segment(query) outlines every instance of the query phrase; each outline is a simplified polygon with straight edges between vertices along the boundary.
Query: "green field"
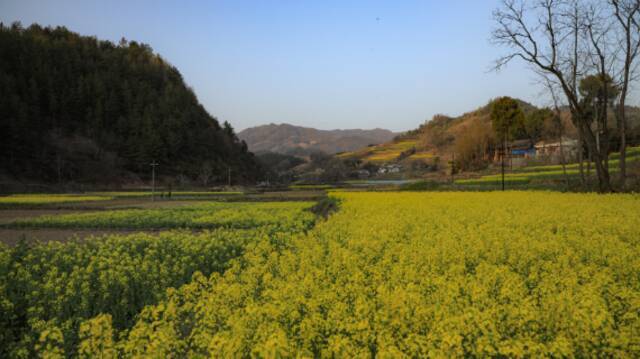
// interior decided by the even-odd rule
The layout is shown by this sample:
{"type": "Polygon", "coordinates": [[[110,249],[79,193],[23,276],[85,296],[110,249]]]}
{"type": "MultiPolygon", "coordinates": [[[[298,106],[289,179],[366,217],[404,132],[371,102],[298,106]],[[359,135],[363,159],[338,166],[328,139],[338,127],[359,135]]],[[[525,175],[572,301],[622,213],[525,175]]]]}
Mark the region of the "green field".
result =
{"type": "Polygon", "coordinates": [[[290,189],[297,190],[323,190],[330,189],[334,187],[333,185],[325,184],[294,184],[289,186],[290,189]]]}
{"type": "MultiPolygon", "coordinates": [[[[544,181],[564,181],[565,177],[565,173],[561,165],[546,165],[542,166],[530,166],[514,169],[514,171],[505,174],[505,183],[513,185],[526,185],[532,183],[544,181]]],[[[456,180],[454,184],[461,185],[495,185],[500,183],[502,178],[502,174],[492,174],[473,179],[464,179],[456,180]]],[[[567,176],[571,179],[577,179],[579,176],[579,163],[570,163],[565,166],[567,176]]],[[[610,173],[618,172],[619,158],[619,153],[614,153],[610,155],[609,168],[610,173]]],[[[633,147],[628,150],[627,162],[633,162],[640,160],[640,147],[633,147]]],[[[595,176],[595,169],[593,164],[591,164],[591,174],[595,176]]],[[[587,169],[587,165],[585,162],[584,167],[585,174],[587,169]]]]}
{"type": "MultiPolygon", "coordinates": [[[[171,197],[194,197],[205,196],[203,197],[212,196],[237,195],[241,195],[244,193],[240,191],[171,191],[171,197]]],[[[89,192],[90,195],[104,196],[108,196],[116,198],[125,198],[148,197],[152,196],[152,192],[150,191],[122,191],[100,192],[89,192]]],[[[155,196],[159,197],[162,195],[167,196],[169,192],[166,190],[156,190],[155,196]]]]}
{"type": "MultiPolygon", "coordinates": [[[[151,191],[104,191],[102,192],[70,193],[66,194],[16,194],[0,196],[0,208],[16,208],[14,209],[26,208],[74,207],[90,204],[94,205],[99,203],[106,204],[111,203],[112,201],[149,198],[153,195],[151,191]]],[[[173,191],[170,198],[167,191],[155,191],[155,199],[193,199],[226,198],[230,199],[241,198],[245,192],[235,191],[173,191]]]]}

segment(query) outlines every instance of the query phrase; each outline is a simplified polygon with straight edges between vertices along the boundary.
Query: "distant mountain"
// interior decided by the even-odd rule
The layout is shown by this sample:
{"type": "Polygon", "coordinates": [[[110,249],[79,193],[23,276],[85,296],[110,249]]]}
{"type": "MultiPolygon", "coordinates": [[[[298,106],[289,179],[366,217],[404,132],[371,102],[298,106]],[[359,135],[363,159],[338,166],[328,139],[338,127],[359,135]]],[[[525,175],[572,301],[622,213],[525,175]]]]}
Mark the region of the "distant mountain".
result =
{"type": "Polygon", "coordinates": [[[269,124],[245,129],[238,134],[239,138],[247,143],[250,151],[255,152],[271,152],[287,154],[306,155],[315,152],[323,152],[329,154],[333,154],[346,151],[350,151],[371,145],[379,144],[392,140],[397,134],[391,131],[377,128],[370,130],[353,129],[343,130],[322,130],[285,124],[269,124]]]}

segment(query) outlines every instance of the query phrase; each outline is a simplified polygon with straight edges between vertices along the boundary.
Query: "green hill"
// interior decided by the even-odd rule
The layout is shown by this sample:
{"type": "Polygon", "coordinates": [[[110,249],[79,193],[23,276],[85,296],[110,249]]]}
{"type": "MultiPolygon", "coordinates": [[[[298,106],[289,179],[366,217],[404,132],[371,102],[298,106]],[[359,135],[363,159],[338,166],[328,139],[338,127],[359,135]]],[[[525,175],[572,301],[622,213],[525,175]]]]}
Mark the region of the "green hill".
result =
{"type": "Polygon", "coordinates": [[[259,174],[259,166],[244,142],[240,141],[229,123],[221,124],[205,110],[177,70],[147,45],[122,39],[118,44],[76,34],[63,27],[45,28],[35,25],[25,29],[16,23],[10,27],[0,26],[0,131],[4,135],[0,145],[0,173],[9,178],[49,183],[83,182],[92,183],[110,183],[140,180],[149,177],[150,161],[155,160],[160,164],[159,172],[164,179],[201,180],[206,183],[208,179],[222,181],[230,167],[236,180],[253,181],[259,174]]]}

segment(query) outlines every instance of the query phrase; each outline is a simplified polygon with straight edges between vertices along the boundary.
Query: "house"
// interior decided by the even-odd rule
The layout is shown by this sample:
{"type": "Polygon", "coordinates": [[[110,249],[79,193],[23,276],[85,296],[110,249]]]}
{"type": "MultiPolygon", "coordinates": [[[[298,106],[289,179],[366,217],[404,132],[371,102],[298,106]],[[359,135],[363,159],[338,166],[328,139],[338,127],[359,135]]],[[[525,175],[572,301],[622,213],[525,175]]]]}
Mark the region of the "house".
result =
{"type": "MultiPolygon", "coordinates": [[[[535,148],[531,141],[527,139],[528,140],[517,140],[507,143],[507,147],[506,151],[505,159],[508,159],[512,164],[516,163],[520,164],[520,162],[524,163],[524,160],[530,158],[535,157],[536,153],[535,148]],[[515,162],[513,161],[515,158],[515,162]]],[[[498,148],[494,155],[494,162],[501,162],[502,149],[498,148]]]]}
{"type": "Polygon", "coordinates": [[[398,164],[385,164],[379,168],[377,173],[380,174],[393,173],[397,173],[401,172],[402,166],[398,164]]]}
{"type": "Polygon", "coordinates": [[[546,159],[560,159],[561,153],[560,149],[561,145],[564,152],[565,159],[569,160],[576,157],[579,148],[577,140],[565,137],[560,140],[546,141],[541,141],[535,144],[536,157],[546,159]]]}
{"type": "Polygon", "coordinates": [[[535,147],[531,141],[527,139],[528,140],[517,140],[512,142],[508,145],[511,158],[530,158],[536,156],[536,151],[535,147]]]}
{"type": "Polygon", "coordinates": [[[369,171],[365,169],[361,169],[356,171],[352,174],[357,178],[360,179],[367,179],[369,178],[371,174],[370,171],[369,171]]]}

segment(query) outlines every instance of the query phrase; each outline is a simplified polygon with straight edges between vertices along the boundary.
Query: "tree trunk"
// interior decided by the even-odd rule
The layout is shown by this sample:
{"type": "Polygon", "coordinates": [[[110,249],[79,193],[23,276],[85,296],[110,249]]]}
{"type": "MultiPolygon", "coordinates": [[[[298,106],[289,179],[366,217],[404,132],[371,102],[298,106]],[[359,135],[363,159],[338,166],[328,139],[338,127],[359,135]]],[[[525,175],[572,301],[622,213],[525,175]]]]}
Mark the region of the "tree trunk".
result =
{"type": "Polygon", "coordinates": [[[586,180],[589,186],[591,186],[591,164],[593,160],[592,152],[589,147],[588,149],[587,147],[587,163],[586,168],[587,166],[586,173],[586,180]]]}
{"type": "Polygon", "coordinates": [[[612,191],[610,183],[610,178],[608,169],[604,167],[604,162],[600,154],[594,154],[594,163],[595,165],[599,183],[599,191],[602,193],[607,193],[612,191]]]}
{"type": "Polygon", "coordinates": [[[584,121],[581,121],[581,123],[585,140],[591,156],[594,162],[596,171],[598,178],[599,191],[602,193],[611,192],[610,178],[608,169],[604,165],[604,157],[601,153],[597,151],[595,137],[592,131],[584,121]]]}
{"type": "Polygon", "coordinates": [[[584,143],[581,126],[578,123],[578,146],[577,159],[579,166],[579,172],[581,184],[583,187],[586,185],[585,181],[585,177],[583,165],[583,161],[584,143]]]}
{"type": "Polygon", "coordinates": [[[565,159],[562,136],[562,132],[560,129],[560,137],[559,141],[560,151],[560,157],[563,174],[565,181],[566,188],[568,191],[570,186],[569,183],[569,178],[567,174],[565,160],[565,159]]]}
{"type": "Polygon", "coordinates": [[[623,191],[626,185],[626,124],[625,101],[623,97],[620,101],[620,105],[618,123],[620,139],[620,146],[619,150],[620,154],[619,161],[619,168],[620,184],[623,191]]]}

